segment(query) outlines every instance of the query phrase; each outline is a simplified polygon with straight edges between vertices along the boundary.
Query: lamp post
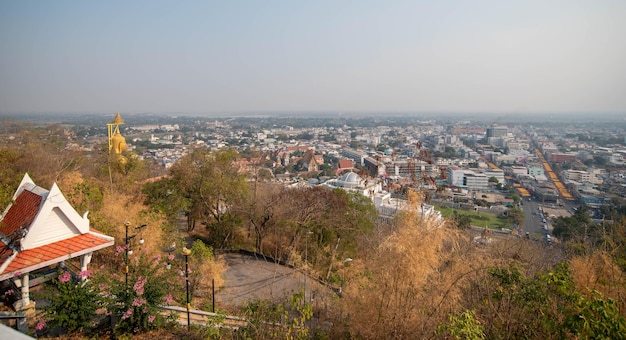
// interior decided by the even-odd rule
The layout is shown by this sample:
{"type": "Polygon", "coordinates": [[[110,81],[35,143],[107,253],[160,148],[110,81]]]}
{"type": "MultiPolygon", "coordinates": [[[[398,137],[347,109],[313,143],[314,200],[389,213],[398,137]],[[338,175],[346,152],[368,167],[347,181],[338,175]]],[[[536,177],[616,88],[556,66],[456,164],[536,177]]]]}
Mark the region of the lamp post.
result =
{"type": "MultiPolygon", "coordinates": [[[[129,236],[128,233],[130,224],[129,220],[124,222],[125,228],[125,279],[126,289],[128,289],[128,285],[129,263],[129,255],[132,255],[133,251],[130,249],[130,245],[129,241],[138,235],[137,234],[129,236]]],[[[140,231],[148,225],[143,224],[134,228],[136,231],[140,231]]],[[[143,237],[140,237],[139,243],[141,244],[145,243],[143,237]]]]}
{"type": "Polygon", "coordinates": [[[189,285],[189,281],[188,272],[189,274],[188,265],[188,257],[191,253],[191,250],[185,247],[183,247],[182,252],[185,258],[185,270],[186,292],[186,301],[187,317],[187,321],[188,331],[190,331],[190,302],[189,285]]]}
{"type": "Polygon", "coordinates": [[[346,263],[352,262],[354,260],[351,258],[347,258],[343,260],[342,271],[342,278],[341,285],[339,291],[341,295],[342,293],[342,292],[345,280],[345,269],[346,263]]]}
{"type": "Polygon", "coordinates": [[[308,241],[309,235],[314,234],[310,231],[307,231],[305,241],[305,258],[304,283],[304,295],[303,297],[305,303],[306,301],[306,282],[308,270],[308,241]]]}

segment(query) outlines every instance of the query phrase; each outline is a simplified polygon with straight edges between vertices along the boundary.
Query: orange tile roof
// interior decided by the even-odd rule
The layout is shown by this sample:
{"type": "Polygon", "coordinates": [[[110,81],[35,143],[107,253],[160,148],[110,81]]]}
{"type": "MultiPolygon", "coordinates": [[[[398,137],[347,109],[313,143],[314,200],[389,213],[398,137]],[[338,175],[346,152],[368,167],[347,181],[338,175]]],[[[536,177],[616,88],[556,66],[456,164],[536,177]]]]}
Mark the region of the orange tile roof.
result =
{"type": "Polygon", "coordinates": [[[346,169],[353,168],[354,165],[353,164],[352,160],[344,159],[340,159],[338,163],[338,168],[341,169],[346,169]]]}
{"type": "Polygon", "coordinates": [[[9,247],[8,247],[6,243],[0,240],[0,265],[8,258],[13,254],[13,250],[9,247]]]}
{"type": "Polygon", "coordinates": [[[94,233],[87,233],[39,247],[16,253],[17,255],[0,275],[17,272],[28,272],[49,265],[49,261],[56,260],[55,263],[92,251],[113,245],[114,241],[99,237],[94,233]]]}
{"type": "Polygon", "coordinates": [[[41,196],[25,189],[16,199],[12,204],[8,211],[7,211],[0,224],[0,232],[7,236],[11,235],[25,225],[29,227],[39,210],[42,200],[41,196]]]}

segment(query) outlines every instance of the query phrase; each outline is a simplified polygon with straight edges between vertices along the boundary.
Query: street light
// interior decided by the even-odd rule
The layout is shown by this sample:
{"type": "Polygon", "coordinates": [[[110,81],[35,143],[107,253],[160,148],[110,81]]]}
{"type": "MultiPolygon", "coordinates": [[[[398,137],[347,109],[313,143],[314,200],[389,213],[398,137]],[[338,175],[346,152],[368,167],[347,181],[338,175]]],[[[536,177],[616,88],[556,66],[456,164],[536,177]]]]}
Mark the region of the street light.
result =
{"type": "MultiPolygon", "coordinates": [[[[126,287],[128,290],[128,285],[129,263],[129,255],[132,255],[133,251],[130,248],[129,241],[138,235],[137,234],[129,236],[128,233],[130,224],[129,220],[124,222],[126,232],[125,237],[125,279],[126,287]]],[[[143,224],[134,228],[137,231],[141,231],[148,225],[143,224]]],[[[141,235],[140,237],[139,243],[142,244],[144,243],[144,239],[141,235]]]]}
{"type": "Polygon", "coordinates": [[[303,297],[305,303],[306,301],[306,281],[308,270],[308,241],[309,235],[313,234],[314,233],[310,231],[307,231],[305,241],[305,258],[304,283],[304,295],[303,297]]]}
{"type": "Polygon", "coordinates": [[[341,295],[342,293],[342,292],[345,280],[345,269],[346,263],[352,262],[354,260],[351,258],[347,258],[343,260],[342,271],[342,278],[341,285],[339,291],[341,295]]]}
{"type": "Polygon", "coordinates": [[[186,299],[187,319],[188,331],[190,331],[190,303],[189,284],[189,279],[188,275],[189,271],[188,266],[188,257],[191,253],[191,250],[185,247],[183,247],[182,252],[185,258],[185,270],[186,292],[186,299]]]}

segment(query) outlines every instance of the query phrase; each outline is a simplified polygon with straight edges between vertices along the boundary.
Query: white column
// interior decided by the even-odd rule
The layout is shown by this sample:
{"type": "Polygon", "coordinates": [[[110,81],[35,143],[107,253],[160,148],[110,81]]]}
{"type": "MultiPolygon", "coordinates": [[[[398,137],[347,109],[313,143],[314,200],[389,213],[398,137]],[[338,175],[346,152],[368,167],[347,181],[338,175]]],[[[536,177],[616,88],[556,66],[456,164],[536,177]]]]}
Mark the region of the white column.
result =
{"type": "MultiPolygon", "coordinates": [[[[91,262],[92,257],[93,253],[92,251],[81,256],[80,259],[81,271],[86,271],[90,262],[91,262]]],[[[83,280],[87,278],[85,277],[84,277],[83,280]]]]}
{"type": "Polygon", "coordinates": [[[29,293],[29,274],[27,273],[21,276],[20,280],[21,288],[20,286],[21,292],[21,300],[18,300],[14,305],[15,309],[19,311],[20,310],[24,309],[26,307],[30,304],[29,293]]]}

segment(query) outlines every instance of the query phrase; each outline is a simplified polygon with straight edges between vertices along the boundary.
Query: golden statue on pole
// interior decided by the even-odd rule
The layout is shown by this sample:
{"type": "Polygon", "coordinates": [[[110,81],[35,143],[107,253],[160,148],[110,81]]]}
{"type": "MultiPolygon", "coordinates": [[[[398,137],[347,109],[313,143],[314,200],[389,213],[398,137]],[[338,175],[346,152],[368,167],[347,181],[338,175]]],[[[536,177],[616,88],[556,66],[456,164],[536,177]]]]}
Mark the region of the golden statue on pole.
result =
{"type": "Polygon", "coordinates": [[[124,121],[121,117],[119,111],[111,123],[107,123],[108,131],[108,148],[109,154],[113,153],[119,155],[126,150],[126,143],[125,139],[121,134],[119,129],[119,125],[124,124],[124,121]]]}

